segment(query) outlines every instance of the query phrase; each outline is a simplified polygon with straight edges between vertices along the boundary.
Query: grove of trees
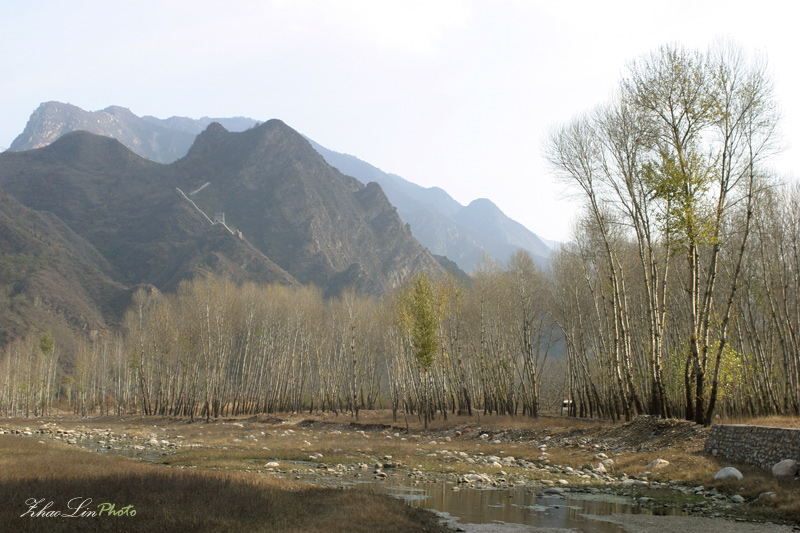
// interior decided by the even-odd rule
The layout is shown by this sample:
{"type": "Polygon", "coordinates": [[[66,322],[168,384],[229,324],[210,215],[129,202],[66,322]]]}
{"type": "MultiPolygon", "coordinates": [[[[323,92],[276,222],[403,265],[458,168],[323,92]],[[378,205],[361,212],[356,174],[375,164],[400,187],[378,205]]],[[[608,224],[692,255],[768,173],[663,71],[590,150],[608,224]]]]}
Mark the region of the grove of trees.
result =
{"type": "Polygon", "coordinates": [[[51,413],[56,407],[80,414],[139,413],[206,418],[283,411],[327,411],[358,416],[361,410],[379,407],[424,421],[451,414],[489,413],[536,416],[569,398],[571,415],[627,419],[643,413],[710,423],[717,412],[732,415],[800,414],[800,185],[779,182],[767,165],[776,148],[778,113],[765,63],[747,57],[731,45],[719,44],[704,53],[668,45],[632,63],[613,100],[553,130],[544,149],[554,172],[574,189],[584,205],[570,241],[555,252],[547,269],[542,269],[522,250],[501,265],[484,256],[469,284],[421,272],[381,299],[348,292],[328,300],[314,287],[259,286],[210,277],[183,282],[172,295],[145,288],[136,292],[118,333],[89,339],[67,364],[50,335],[31,336],[6,346],[0,354],[0,414],[29,416],[51,413]]]}
{"type": "Polygon", "coordinates": [[[52,345],[31,337],[7,346],[0,363],[0,414],[29,416],[52,413],[54,404],[80,415],[138,413],[206,418],[283,411],[313,411],[346,412],[358,417],[359,410],[384,407],[429,420],[440,414],[483,412],[536,414],[539,403],[539,377],[551,346],[545,306],[536,298],[545,298],[543,274],[526,253],[518,253],[507,270],[489,263],[475,280],[480,292],[468,291],[452,277],[434,278],[422,272],[382,299],[346,292],[338,298],[326,300],[314,287],[259,286],[210,277],[183,282],[174,294],[163,294],[154,289],[142,289],[135,293],[120,334],[110,338],[99,337],[83,344],[70,368],[61,367],[57,383],[52,345]]]}
{"type": "Polygon", "coordinates": [[[566,338],[572,392],[578,414],[628,417],[641,411],[663,416],[679,415],[708,425],[721,403],[727,413],[798,413],[797,276],[797,187],[779,184],[766,165],[776,146],[777,108],[764,62],[747,58],[732,45],[721,43],[704,53],[668,45],[633,63],[614,100],[552,132],[545,150],[554,170],[577,190],[586,207],[575,231],[575,241],[561,250],[552,263],[558,302],[553,309],[566,338]]]}

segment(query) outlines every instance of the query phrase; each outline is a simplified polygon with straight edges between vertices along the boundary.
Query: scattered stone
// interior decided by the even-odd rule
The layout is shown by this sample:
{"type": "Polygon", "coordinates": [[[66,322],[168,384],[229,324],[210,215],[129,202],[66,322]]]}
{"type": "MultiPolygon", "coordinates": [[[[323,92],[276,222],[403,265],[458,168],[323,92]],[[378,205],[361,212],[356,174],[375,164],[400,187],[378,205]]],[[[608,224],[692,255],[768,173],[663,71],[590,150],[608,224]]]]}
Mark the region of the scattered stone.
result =
{"type": "Polygon", "coordinates": [[[756,503],[760,502],[771,501],[775,499],[776,497],[776,493],[771,491],[767,491],[769,492],[764,492],[760,494],[759,495],[756,499],[755,501],[756,503]]]}
{"type": "Polygon", "coordinates": [[[772,467],[772,473],[773,477],[792,477],[798,474],[798,464],[796,460],[790,459],[786,459],[776,464],[772,467]]]}
{"type": "Polygon", "coordinates": [[[459,483],[463,483],[467,484],[474,483],[491,483],[491,479],[487,475],[483,474],[471,473],[473,474],[465,474],[459,478],[459,483]]]}
{"type": "Polygon", "coordinates": [[[743,479],[743,476],[739,470],[733,467],[726,467],[718,471],[714,478],[715,481],[718,481],[732,479],[740,480],[743,479]]]}
{"type": "Polygon", "coordinates": [[[665,468],[670,465],[669,461],[660,458],[655,460],[648,464],[647,469],[652,472],[665,468]]]}
{"type": "Polygon", "coordinates": [[[745,502],[745,498],[740,495],[736,494],[738,495],[734,495],[730,498],[733,503],[743,503],[745,502]]]}

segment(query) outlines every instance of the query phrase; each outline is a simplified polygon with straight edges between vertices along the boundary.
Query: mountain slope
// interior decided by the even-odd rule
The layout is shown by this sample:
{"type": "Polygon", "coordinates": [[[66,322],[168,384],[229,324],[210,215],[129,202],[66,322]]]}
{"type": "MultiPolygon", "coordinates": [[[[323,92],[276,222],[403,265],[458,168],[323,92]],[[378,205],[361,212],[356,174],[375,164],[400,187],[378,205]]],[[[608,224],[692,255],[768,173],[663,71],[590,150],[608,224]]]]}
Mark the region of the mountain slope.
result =
{"type": "Polygon", "coordinates": [[[29,333],[40,334],[47,331],[59,332],[60,342],[73,343],[76,331],[86,334],[103,330],[117,322],[128,297],[127,287],[113,280],[114,269],[86,240],[76,234],[57,217],[49,213],[36,211],[24,206],[4,191],[0,191],[0,346],[29,333]]]}
{"type": "Polygon", "coordinates": [[[315,283],[330,293],[337,293],[348,285],[369,293],[381,294],[395,287],[408,275],[418,270],[442,271],[440,266],[406,229],[379,187],[373,184],[366,186],[330,167],[302,136],[278,120],[273,120],[240,133],[229,132],[216,122],[198,137],[187,156],[173,165],[181,186],[192,192],[191,198],[208,212],[224,212],[226,219],[242,232],[255,246],[303,283],[315,283]]]}
{"type": "Polygon", "coordinates": [[[165,291],[174,288],[180,280],[198,273],[211,271],[230,275],[235,279],[294,284],[295,280],[245,241],[210,224],[175,188],[171,169],[135,155],[116,140],[83,132],[74,132],[41,149],[25,152],[7,152],[0,155],[0,186],[31,209],[53,213],[100,252],[113,267],[118,281],[125,284],[151,283],[165,291]],[[249,271],[210,268],[211,264],[223,265],[239,261],[221,261],[220,254],[227,257],[248,258],[249,271]]]}
{"type": "Polygon", "coordinates": [[[328,294],[336,294],[348,285],[361,292],[381,294],[397,286],[410,273],[422,269],[438,272],[443,270],[429,253],[407,231],[377,184],[368,187],[330,167],[305,139],[280,121],[272,121],[240,133],[231,133],[215,122],[200,135],[185,158],[166,166],[138,157],[114,139],[76,131],[41,149],[24,152],[8,152],[0,155],[0,186],[30,208],[54,213],[100,252],[118,273],[118,281],[127,284],[150,283],[165,291],[174,288],[180,280],[209,270],[244,281],[317,284],[328,294]],[[225,213],[227,226],[209,221],[217,211],[225,213]]]}

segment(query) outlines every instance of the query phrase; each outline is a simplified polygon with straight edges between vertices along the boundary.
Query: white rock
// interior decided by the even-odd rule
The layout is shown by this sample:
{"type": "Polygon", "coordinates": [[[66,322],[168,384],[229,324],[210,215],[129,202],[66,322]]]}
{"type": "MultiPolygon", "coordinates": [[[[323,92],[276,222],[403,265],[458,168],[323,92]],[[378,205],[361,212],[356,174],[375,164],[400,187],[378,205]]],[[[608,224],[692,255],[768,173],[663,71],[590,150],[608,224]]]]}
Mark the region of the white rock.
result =
{"type": "Polygon", "coordinates": [[[730,479],[734,479],[739,480],[744,478],[740,471],[733,467],[726,467],[718,471],[714,478],[715,481],[725,480],[730,479]]]}
{"type": "Polygon", "coordinates": [[[268,468],[276,468],[280,466],[281,465],[277,462],[273,461],[265,464],[265,467],[268,468]]]}
{"type": "Polygon", "coordinates": [[[772,467],[772,475],[775,477],[791,477],[795,476],[798,472],[798,466],[797,461],[790,459],[786,459],[776,464],[772,467]]]}
{"type": "Polygon", "coordinates": [[[734,503],[743,503],[745,500],[745,498],[740,495],[736,494],[738,495],[734,495],[731,497],[731,501],[734,503]]]}
{"type": "Polygon", "coordinates": [[[669,466],[669,461],[660,458],[655,460],[648,464],[647,469],[652,472],[669,466]]]}

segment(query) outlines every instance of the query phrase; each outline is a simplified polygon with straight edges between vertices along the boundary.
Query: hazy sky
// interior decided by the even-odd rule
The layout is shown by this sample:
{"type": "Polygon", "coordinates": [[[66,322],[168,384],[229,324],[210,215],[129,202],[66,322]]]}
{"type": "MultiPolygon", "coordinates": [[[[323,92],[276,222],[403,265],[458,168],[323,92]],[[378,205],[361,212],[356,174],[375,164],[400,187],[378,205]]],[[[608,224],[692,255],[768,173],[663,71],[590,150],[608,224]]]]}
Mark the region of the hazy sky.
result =
{"type": "Polygon", "coordinates": [[[798,175],[800,132],[800,41],[791,2],[763,0],[758,2],[685,0],[666,2],[629,1],[395,0],[132,1],[0,1],[0,147],[8,147],[41,101],[66,101],[90,111],[120,104],[138,115],[278,118],[332,150],[352,154],[376,166],[424,186],[441,186],[463,205],[478,197],[488,197],[510,216],[546,238],[566,240],[577,208],[564,197],[564,186],[554,181],[542,159],[542,139],[554,126],[609,99],[629,62],[668,42],[704,50],[717,38],[731,38],[747,52],[767,55],[784,115],[782,131],[788,148],[775,166],[782,175],[798,175]]]}

